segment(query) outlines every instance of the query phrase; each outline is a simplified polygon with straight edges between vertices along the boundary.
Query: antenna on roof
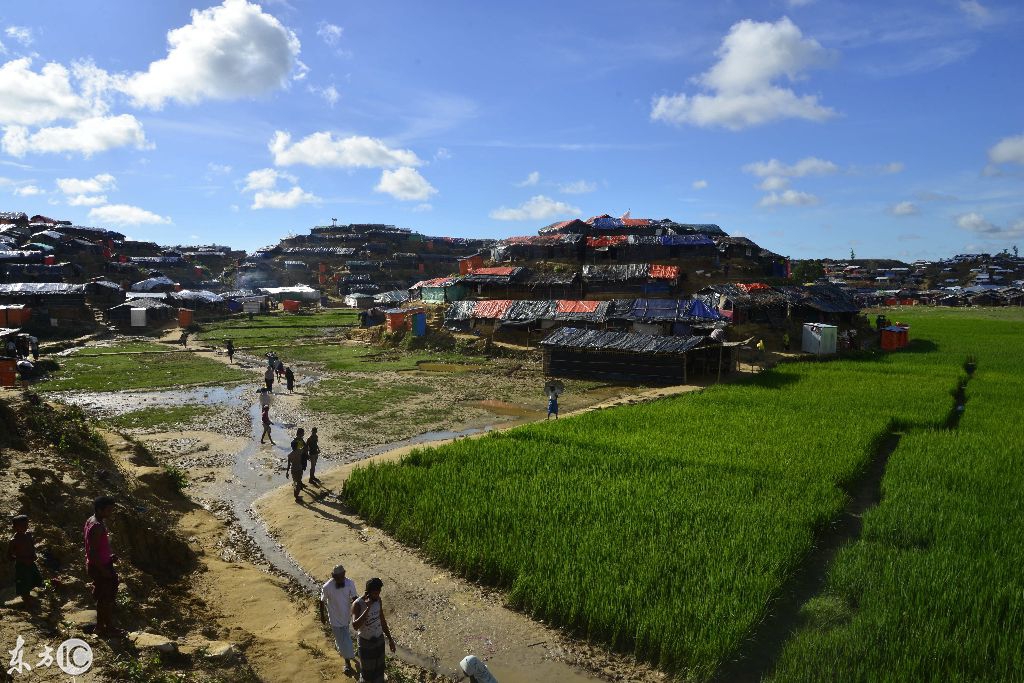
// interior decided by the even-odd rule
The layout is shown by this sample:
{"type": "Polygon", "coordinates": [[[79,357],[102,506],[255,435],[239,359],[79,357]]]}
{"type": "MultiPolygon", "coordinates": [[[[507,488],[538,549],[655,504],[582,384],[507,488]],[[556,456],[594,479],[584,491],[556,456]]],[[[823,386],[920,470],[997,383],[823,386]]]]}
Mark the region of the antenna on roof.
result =
{"type": "Polygon", "coordinates": [[[337,218],[332,218],[332,226],[335,227],[337,226],[337,218]]]}

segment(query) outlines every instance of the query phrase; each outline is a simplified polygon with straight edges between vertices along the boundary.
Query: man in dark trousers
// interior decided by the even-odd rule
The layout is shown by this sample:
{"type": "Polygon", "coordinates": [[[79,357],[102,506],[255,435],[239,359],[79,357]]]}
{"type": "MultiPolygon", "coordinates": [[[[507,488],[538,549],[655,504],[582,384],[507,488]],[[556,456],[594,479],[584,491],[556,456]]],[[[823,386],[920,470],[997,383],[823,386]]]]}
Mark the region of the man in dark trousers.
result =
{"type": "Polygon", "coordinates": [[[84,526],[84,538],[87,573],[93,582],[93,595],[96,601],[97,619],[95,632],[100,638],[118,634],[113,625],[113,616],[119,582],[115,569],[116,555],[112,552],[107,524],[115,510],[115,499],[103,495],[94,500],[94,515],[87,520],[84,526]]]}
{"type": "Polygon", "coordinates": [[[364,595],[353,602],[353,626],[358,633],[360,668],[360,682],[365,683],[383,683],[385,679],[385,636],[392,653],[397,649],[387,624],[380,594],[383,586],[382,580],[375,577],[367,581],[364,595]]]}
{"type": "Polygon", "coordinates": [[[318,441],[317,427],[312,427],[310,436],[306,441],[307,456],[310,467],[309,483],[319,483],[319,481],[315,476],[315,470],[320,451],[318,441]]]}
{"type": "Polygon", "coordinates": [[[233,341],[232,339],[227,339],[225,343],[226,352],[229,359],[229,364],[233,362],[233,356],[235,351],[233,341]]]}
{"type": "Polygon", "coordinates": [[[288,456],[286,477],[289,473],[293,481],[293,485],[294,497],[297,502],[300,501],[300,492],[303,487],[302,478],[302,474],[305,469],[307,457],[308,457],[306,443],[304,437],[304,428],[297,428],[296,436],[291,443],[291,449],[288,456]]]}
{"type": "Polygon", "coordinates": [[[290,366],[285,369],[284,374],[288,391],[291,392],[293,391],[295,378],[294,374],[290,366]]]}

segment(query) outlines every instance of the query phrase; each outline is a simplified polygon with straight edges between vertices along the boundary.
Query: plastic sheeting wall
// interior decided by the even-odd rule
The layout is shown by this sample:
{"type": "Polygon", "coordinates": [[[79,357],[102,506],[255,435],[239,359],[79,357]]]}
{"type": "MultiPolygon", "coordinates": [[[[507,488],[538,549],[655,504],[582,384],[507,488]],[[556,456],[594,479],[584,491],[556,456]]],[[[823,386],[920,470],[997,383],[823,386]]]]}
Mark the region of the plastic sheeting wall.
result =
{"type": "Polygon", "coordinates": [[[838,331],[836,326],[812,323],[803,325],[802,348],[803,352],[812,353],[818,355],[827,355],[836,353],[838,331]]]}

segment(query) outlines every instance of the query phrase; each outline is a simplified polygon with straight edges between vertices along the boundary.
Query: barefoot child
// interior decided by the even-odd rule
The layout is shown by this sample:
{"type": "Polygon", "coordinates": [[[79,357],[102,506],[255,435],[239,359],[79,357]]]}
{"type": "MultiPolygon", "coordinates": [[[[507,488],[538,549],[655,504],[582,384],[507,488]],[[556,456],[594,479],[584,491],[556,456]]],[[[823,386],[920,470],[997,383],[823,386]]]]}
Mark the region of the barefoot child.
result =
{"type": "Polygon", "coordinates": [[[36,558],[35,543],[33,535],[28,529],[29,525],[29,519],[27,515],[17,515],[12,520],[12,527],[14,534],[9,543],[8,556],[15,564],[15,576],[16,592],[23,600],[24,604],[31,604],[36,601],[31,594],[31,589],[43,586],[43,580],[35,562],[36,558]]]}

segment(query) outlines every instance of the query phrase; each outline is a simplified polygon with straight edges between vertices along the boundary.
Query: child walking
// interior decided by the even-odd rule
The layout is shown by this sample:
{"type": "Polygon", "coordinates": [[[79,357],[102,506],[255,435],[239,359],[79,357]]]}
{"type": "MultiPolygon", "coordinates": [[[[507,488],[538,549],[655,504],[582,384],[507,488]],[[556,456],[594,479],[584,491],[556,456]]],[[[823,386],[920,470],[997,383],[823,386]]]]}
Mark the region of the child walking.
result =
{"type": "Polygon", "coordinates": [[[15,583],[17,595],[21,597],[25,605],[34,605],[38,601],[31,594],[32,589],[42,587],[44,582],[36,564],[36,558],[35,543],[33,535],[29,530],[29,517],[25,515],[17,515],[12,520],[13,535],[9,543],[8,552],[9,559],[13,560],[15,564],[15,583]]]}

